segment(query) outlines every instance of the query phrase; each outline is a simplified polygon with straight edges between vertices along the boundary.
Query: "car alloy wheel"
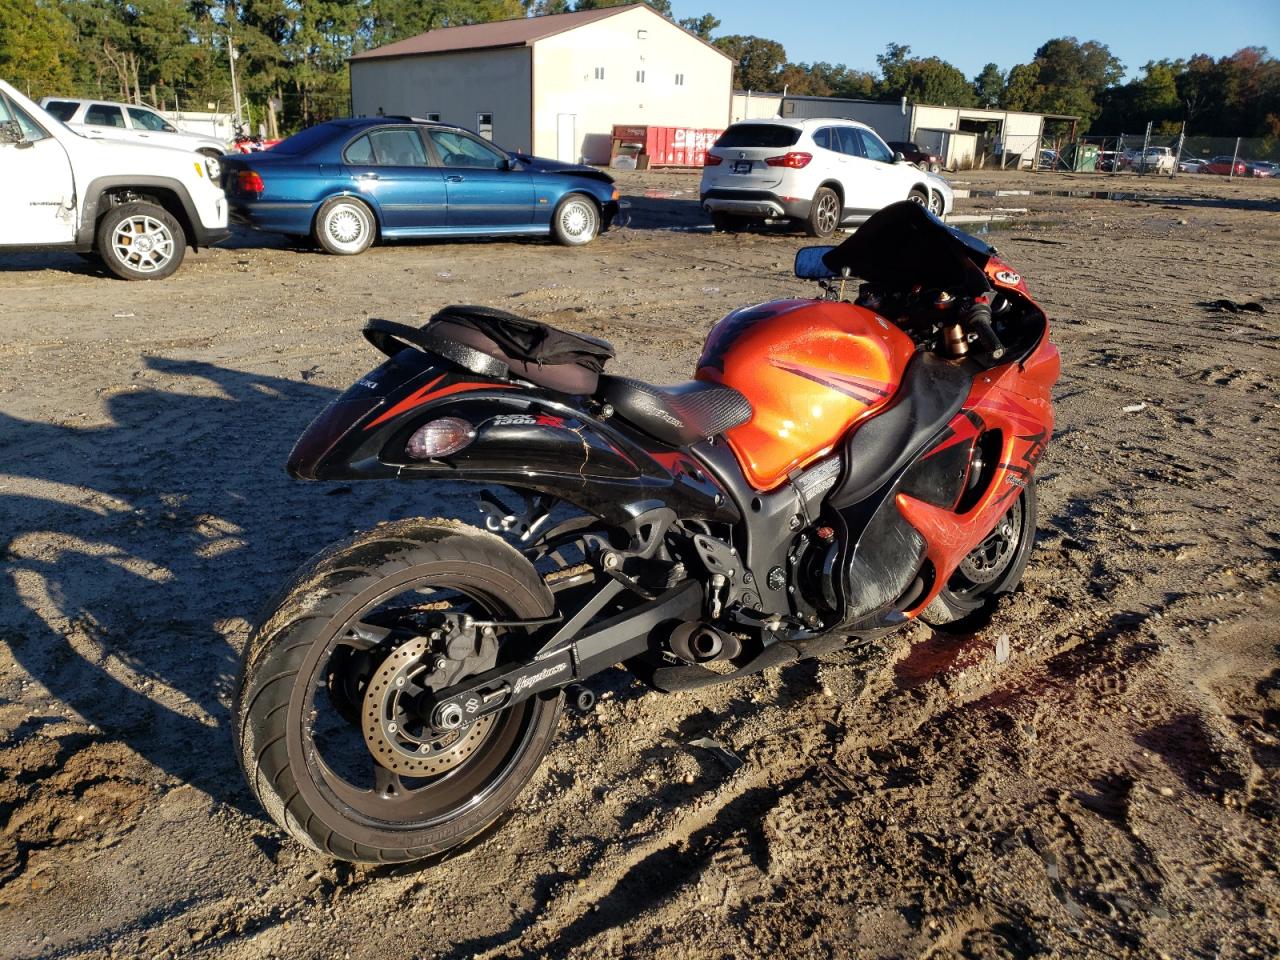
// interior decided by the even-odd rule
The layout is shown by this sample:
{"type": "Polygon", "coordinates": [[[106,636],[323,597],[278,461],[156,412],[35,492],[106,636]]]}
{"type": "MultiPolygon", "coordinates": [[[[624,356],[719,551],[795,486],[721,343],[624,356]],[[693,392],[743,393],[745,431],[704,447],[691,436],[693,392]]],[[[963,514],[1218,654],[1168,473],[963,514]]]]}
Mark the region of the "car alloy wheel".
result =
{"type": "Polygon", "coordinates": [[[558,233],[565,242],[572,245],[586,243],[595,237],[598,227],[598,216],[592,203],[584,198],[574,197],[563,203],[557,214],[558,233]]]}
{"type": "Polygon", "coordinates": [[[122,219],[114,226],[110,246],[111,253],[122,264],[136,273],[148,275],[159,273],[174,258],[175,246],[173,234],[166,225],[156,218],[143,214],[122,219]]]}
{"type": "Polygon", "coordinates": [[[936,216],[941,217],[943,214],[944,206],[941,194],[936,192],[931,194],[928,206],[929,210],[936,216]]]}
{"type": "Polygon", "coordinates": [[[824,194],[819,198],[816,216],[817,226],[824,236],[831,233],[837,228],[839,218],[839,201],[834,193],[829,192],[824,194]]]}
{"type": "Polygon", "coordinates": [[[368,226],[361,212],[348,203],[335,206],[326,217],[324,228],[327,236],[336,247],[355,250],[359,248],[368,226]]]}
{"type": "Polygon", "coordinates": [[[588,244],[599,234],[601,226],[600,212],[592,198],[580,193],[571,193],[561,199],[553,212],[551,220],[551,235],[558,243],[568,246],[578,246],[588,244]]]}

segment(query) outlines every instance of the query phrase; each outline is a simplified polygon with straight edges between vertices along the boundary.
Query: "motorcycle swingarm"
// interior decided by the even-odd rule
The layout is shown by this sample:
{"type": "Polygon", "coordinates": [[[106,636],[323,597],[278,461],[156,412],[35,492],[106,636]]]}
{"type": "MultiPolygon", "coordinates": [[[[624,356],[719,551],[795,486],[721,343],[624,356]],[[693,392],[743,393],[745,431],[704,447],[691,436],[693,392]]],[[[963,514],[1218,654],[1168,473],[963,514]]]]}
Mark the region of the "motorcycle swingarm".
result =
{"type": "Polygon", "coordinates": [[[530,697],[588,677],[612,665],[639,655],[654,647],[652,635],[662,625],[697,620],[701,615],[703,596],[700,584],[690,580],[620,614],[597,623],[568,643],[542,653],[534,659],[500,666],[441,691],[423,710],[425,720],[436,728],[453,729],[516,704],[530,697]]]}

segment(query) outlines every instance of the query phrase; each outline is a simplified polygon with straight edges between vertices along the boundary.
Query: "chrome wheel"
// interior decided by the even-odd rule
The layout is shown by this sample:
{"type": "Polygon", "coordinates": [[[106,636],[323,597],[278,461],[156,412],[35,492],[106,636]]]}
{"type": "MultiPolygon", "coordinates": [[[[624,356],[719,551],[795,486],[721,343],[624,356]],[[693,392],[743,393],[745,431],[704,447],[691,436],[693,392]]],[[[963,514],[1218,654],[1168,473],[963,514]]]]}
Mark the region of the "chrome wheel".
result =
{"type": "Polygon", "coordinates": [[[333,206],[324,216],[323,231],[330,247],[341,253],[358,253],[368,245],[371,226],[368,216],[364,210],[351,203],[340,203],[333,206]]]}
{"type": "Polygon", "coordinates": [[[929,199],[928,207],[932,213],[941,218],[944,209],[942,195],[939,193],[933,193],[929,199]]]}
{"type": "Polygon", "coordinates": [[[593,203],[588,199],[578,196],[572,196],[563,201],[556,212],[555,226],[557,238],[566,245],[581,245],[589,242],[597,235],[599,226],[599,216],[593,203]]]}
{"type": "Polygon", "coordinates": [[[123,265],[138,274],[153,275],[162,271],[173,260],[176,246],[173,233],[165,223],[144,213],[123,218],[117,222],[112,230],[110,245],[111,254],[123,265]]]}

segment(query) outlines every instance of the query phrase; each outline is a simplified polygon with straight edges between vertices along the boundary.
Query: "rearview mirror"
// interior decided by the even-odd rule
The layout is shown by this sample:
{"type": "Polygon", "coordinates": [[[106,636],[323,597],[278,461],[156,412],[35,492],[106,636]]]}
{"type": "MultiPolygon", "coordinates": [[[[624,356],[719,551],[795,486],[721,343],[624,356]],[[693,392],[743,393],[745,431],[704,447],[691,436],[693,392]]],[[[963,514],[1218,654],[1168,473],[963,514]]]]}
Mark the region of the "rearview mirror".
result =
{"type": "Polygon", "coordinates": [[[801,248],[797,253],[795,258],[794,271],[796,277],[802,279],[820,280],[833,278],[836,274],[824,261],[824,256],[836,248],[832,246],[812,246],[801,248]]]}
{"type": "Polygon", "coordinates": [[[895,151],[893,155],[893,163],[900,163],[905,161],[905,157],[903,153],[899,151],[895,151]]]}

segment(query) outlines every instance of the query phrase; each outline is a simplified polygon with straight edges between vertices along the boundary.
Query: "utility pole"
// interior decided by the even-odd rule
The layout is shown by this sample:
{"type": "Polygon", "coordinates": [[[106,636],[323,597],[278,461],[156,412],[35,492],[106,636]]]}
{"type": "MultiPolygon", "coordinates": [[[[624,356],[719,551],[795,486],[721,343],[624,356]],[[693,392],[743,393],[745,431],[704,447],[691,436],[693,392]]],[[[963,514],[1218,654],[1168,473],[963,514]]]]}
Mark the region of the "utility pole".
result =
{"type": "Polygon", "coordinates": [[[237,123],[241,121],[241,104],[238,86],[236,64],[238,57],[230,31],[228,29],[227,42],[231,76],[233,107],[235,119],[237,123]]]}

